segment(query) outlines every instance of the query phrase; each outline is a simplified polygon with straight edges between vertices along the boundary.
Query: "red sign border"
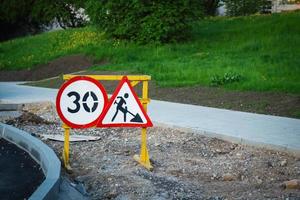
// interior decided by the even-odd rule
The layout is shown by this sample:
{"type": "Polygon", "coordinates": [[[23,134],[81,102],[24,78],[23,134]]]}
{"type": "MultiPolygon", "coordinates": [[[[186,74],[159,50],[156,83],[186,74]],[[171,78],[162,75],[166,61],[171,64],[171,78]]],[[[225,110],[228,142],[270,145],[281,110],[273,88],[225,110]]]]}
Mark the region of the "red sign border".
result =
{"type": "Polygon", "coordinates": [[[123,76],[123,77],[119,83],[113,94],[110,99],[107,105],[104,109],[99,119],[99,123],[95,126],[98,127],[142,127],[144,128],[153,126],[153,124],[143,107],[137,95],[133,89],[127,77],[128,76],[123,76]],[[128,123],[130,124],[124,123],[120,123],[104,124],[102,123],[109,109],[112,105],[114,100],[118,94],[125,82],[126,83],[127,83],[133,96],[141,110],[147,121],[147,123],[146,124],[134,123],[128,123]]]}
{"type": "Polygon", "coordinates": [[[61,86],[58,92],[56,99],[56,109],[59,116],[63,122],[67,125],[72,128],[80,129],[89,128],[97,125],[97,123],[106,106],[108,102],[108,98],[107,93],[105,89],[101,83],[95,79],[85,76],[77,76],[70,79],[61,86]],[[81,125],[75,124],[66,119],[63,114],[60,107],[60,102],[61,96],[66,87],[67,87],[71,84],[80,80],[84,80],[89,81],[93,83],[100,89],[103,94],[104,100],[104,106],[101,113],[100,114],[95,120],[87,124],[86,124],[81,125]]]}

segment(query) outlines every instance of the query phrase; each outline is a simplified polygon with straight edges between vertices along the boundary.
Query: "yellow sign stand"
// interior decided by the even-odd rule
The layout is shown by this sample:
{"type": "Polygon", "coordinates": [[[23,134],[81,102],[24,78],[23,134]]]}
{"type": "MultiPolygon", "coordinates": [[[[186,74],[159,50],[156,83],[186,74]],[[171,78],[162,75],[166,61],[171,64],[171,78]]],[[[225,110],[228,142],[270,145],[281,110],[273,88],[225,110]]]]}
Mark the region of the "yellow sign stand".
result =
{"type": "MultiPolygon", "coordinates": [[[[140,100],[145,110],[146,112],[147,110],[147,106],[150,101],[148,97],[148,81],[151,80],[151,76],[143,75],[129,75],[127,77],[133,87],[135,86],[142,81],[142,97],[140,100]]],[[[134,159],[144,167],[149,170],[152,170],[153,168],[151,164],[147,147],[147,128],[142,128],[141,133],[141,148],[140,155],[134,155],[134,159]]],[[[69,155],[69,143],[70,127],[64,124],[63,126],[64,130],[64,148],[62,156],[63,157],[64,165],[67,170],[71,170],[69,155]]],[[[99,81],[115,81],[120,80],[124,77],[121,75],[64,75],[62,79],[66,81],[74,77],[79,76],[86,76],[95,79],[99,81]]]]}

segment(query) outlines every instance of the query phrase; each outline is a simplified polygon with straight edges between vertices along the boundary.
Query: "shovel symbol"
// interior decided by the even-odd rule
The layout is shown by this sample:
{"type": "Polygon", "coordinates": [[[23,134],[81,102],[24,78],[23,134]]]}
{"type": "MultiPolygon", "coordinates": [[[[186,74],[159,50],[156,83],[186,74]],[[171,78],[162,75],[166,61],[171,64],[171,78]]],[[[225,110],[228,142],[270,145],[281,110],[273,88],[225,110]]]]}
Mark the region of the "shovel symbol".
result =
{"type": "Polygon", "coordinates": [[[130,120],[130,122],[134,122],[143,123],[143,121],[138,113],[135,115],[129,111],[128,110],[126,111],[134,117],[130,120]]]}

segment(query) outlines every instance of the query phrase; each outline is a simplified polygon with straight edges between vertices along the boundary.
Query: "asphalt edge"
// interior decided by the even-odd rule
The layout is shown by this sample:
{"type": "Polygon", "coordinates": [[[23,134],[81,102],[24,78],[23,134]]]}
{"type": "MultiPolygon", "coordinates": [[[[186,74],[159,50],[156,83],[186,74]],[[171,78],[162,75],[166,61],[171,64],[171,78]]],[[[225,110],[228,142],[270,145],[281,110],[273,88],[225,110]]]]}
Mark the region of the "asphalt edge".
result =
{"type": "Polygon", "coordinates": [[[45,176],[45,180],[42,183],[36,190],[29,198],[29,200],[48,200],[57,199],[59,191],[60,183],[60,177],[61,165],[60,161],[52,149],[50,148],[40,140],[32,136],[28,133],[11,126],[1,123],[0,124],[0,137],[16,145],[20,148],[27,152],[37,163],[39,163],[42,169],[45,176]]]}
{"type": "Polygon", "coordinates": [[[168,128],[170,128],[185,132],[189,132],[199,134],[208,137],[214,137],[226,141],[239,144],[246,145],[257,148],[263,148],[268,150],[272,150],[284,152],[291,154],[296,157],[300,159],[300,149],[293,148],[288,146],[289,145],[284,146],[273,144],[260,142],[239,137],[235,137],[226,135],[225,134],[217,133],[209,131],[201,130],[196,130],[192,128],[188,128],[174,125],[171,125],[163,123],[154,122],[154,125],[157,126],[168,128]]]}

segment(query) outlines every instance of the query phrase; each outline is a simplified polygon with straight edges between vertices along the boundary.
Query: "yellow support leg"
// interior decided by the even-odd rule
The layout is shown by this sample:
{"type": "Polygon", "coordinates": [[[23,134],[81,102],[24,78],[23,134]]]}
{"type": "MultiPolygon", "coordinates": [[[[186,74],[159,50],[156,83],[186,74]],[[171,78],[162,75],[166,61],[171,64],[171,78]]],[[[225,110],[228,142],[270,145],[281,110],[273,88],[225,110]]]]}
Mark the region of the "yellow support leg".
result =
{"type": "Polygon", "coordinates": [[[134,159],[139,163],[146,168],[146,169],[151,170],[153,169],[152,165],[151,165],[148,151],[147,146],[147,133],[146,128],[142,128],[141,141],[141,147],[140,156],[136,155],[134,155],[134,159]]]}
{"type": "Polygon", "coordinates": [[[70,128],[65,125],[63,126],[64,130],[64,146],[63,155],[62,155],[64,163],[64,167],[69,171],[73,170],[72,169],[69,162],[69,142],[70,128]]]}
{"type": "MultiPolygon", "coordinates": [[[[154,169],[153,168],[151,164],[147,147],[147,130],[146,128],[142,128],[141,137],[141,147],[140,156],[136,155],[134,157],[135,160],[147,169],[150,170],[154,169]]],[[[148,96],[148,81],[143,81],[142,90],[142,99],[143,99],[142,103],[145,110],[146,112],[147,110],[147,104],[149,103],[148,96]]]]}

